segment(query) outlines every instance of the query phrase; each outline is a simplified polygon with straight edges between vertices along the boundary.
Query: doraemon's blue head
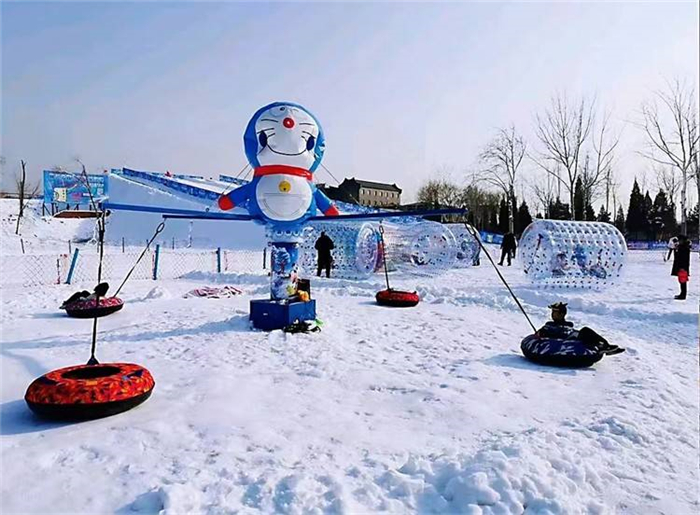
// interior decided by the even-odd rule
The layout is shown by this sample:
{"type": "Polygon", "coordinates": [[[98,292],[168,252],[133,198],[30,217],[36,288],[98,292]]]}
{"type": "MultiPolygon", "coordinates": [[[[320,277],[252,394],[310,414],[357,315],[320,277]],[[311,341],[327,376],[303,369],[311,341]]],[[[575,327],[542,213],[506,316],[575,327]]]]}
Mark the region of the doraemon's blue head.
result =
{"type": "Polygon", "coordinates": [[[317,119],[310,112],[300,105],[287,102],[275,102],[259,109],[253,116],[247,125],[244,135],[244,145],[247,158],[253,168],[269,165],[286,165],[305,169],[314,172],[320,163],[324,152],[325,142],[322,129],[317,119]]]}

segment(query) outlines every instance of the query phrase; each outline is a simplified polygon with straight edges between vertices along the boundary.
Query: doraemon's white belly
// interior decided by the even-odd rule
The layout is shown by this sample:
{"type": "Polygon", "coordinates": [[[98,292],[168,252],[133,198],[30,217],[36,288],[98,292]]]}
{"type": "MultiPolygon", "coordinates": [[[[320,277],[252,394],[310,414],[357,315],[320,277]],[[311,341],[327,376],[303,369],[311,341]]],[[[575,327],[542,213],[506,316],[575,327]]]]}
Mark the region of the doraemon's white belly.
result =
{"type": "Polygon", "coordinates": [[[262,176],[256,186],[256,199],[260,209],[265,216],[272,220],[279,221],[293,221],[301,218],[311,205],[312,199],[312,190],[307,180],[303,177],[281,174],[262,176]]]}

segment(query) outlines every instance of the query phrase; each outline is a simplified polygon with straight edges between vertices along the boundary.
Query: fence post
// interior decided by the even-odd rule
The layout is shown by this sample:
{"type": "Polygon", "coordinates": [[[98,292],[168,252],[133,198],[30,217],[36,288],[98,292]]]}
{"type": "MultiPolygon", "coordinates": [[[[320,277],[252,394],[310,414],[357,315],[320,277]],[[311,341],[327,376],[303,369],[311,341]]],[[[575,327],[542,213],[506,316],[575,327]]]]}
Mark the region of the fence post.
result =
{"type": "Polygon", "coordinates": [[[156,247],[155,251],[155,255],[153,271],[153,280],[157,280],[158,269],[159,265],[160,245],[161,244],[157,244],[156,247]]]}
{"type": "Polygon", "coordinates": [[[125,239],[126,238],[122,237],[122,253],[126,252],[125,251],[125,239]]]}
{"type": "Polygon", "coordinates": [[[266,269],[266,262],[267,252],[267,248],[266,246],[263,250],[263,270],[266,269]]]}
{"type": "Polygon", "coordinates": [[[216,250],[217,269],[217,273],[221,273],[221,249],[219,246],[216,250]]]}
{"type": "Polygon", "coordinates": [[[72,260],[71,263],[66,280],[66,284],[71,284],[71,282],[76,265],[78,260],[79,252],[79,248],[76,248],[73,254],[72,260]]]}
{"type": "Polygon", "coordinates": [[[72,254],[72,247],[71,240],[68,240],[69,252],[69,254],[72,254]]]}
{"type": "Polygon", "coordinates": [[[20,238],[20,239],[22,254],[25,254],[25,250],[23,238],[20,238]]]}

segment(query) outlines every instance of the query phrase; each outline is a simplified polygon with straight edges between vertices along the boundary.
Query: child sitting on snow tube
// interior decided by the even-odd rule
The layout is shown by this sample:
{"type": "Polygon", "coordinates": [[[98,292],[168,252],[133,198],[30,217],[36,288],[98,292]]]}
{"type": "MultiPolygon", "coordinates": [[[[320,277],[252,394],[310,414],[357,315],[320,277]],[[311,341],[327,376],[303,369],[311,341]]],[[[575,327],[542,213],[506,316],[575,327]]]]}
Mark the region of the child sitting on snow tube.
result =
{"type": "Polygon", "coordinates": [[[74,294],[61,305],[59,309],[64,309],[69,317],[78,318],[92,318],[105,316],[121,310],[124,304],[122,300],[116,297],[105,297],[110,286],[106,283],[100,283],[95,288],[92,294],[86,291],[81,291],[74,294]]]}
{"type": "Polygon", "coordinates": [[[567,312],[567,304],[559,302],[548,306],[552,311],[552,320],[548,322],[533,335],[526,337],[521,344],[521,348],[526,358],[537,363],[555,366],[580,367],[589,366],[598,361],[605,355],[610,355],[624,352],[625,349],[609,344],[606,339],[590,328],[584,327],[579,330],[574,329],[573,324],[565,319],[567,312]]]}
{"type": "Polygon", "coordinates": [[[99,295],[99,298],[104,298],[109,288],[109,284],[105,282],[98,284],[94,289],[92,294],[85,290],[75,293],[61,304],[60,309],[65,309],[71,304],[78,301],[82,301],[95,300],[99,295]]]}

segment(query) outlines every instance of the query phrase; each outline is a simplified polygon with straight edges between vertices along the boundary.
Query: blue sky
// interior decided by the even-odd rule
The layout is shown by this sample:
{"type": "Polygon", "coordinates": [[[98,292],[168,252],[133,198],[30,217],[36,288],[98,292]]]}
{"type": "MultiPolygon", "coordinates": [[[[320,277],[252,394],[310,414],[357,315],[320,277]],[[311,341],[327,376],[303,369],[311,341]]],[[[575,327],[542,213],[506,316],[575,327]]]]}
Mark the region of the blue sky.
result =
{"type": "MultiPolygon", "coordinates": [[[[408,199],[439,168],[448,168],[459,182],[495,129],[513,123],[528,137],[532,136],[533,117],[556,91],[597,96],[600,107],[614,108],[614,124],[624,130],[619,167],[624,198],[634,175],[640,175],[649,165],[634,153],[640,142],[638,131],[627,122],[636,117],[640,102],[672,77],[698,81],[698,9],[695,3],[627,3],[623,4],[517,3],[405,4],[283,3],[2,3],[2,154],[8,160],[3,175],[12,175],[20,158],[27,159],[33,174],[57,164],[69,167],[74,156],[80,156],[89,167],[120,167],[212,175],[238,171],[245,163],[241,133],[255,109],[274,100],[293,100],[306,106],[320,119],[327,136],[326,166],[336,175],[395,182],[406,189],[408,199]]],[[[334,182],[321,170],[317,180],[334,182]]],[[[534,167],[527,163],[523,177],[534,167]]]]}

